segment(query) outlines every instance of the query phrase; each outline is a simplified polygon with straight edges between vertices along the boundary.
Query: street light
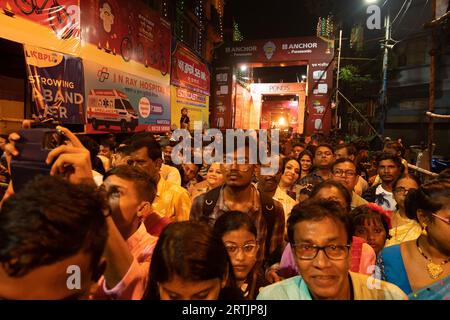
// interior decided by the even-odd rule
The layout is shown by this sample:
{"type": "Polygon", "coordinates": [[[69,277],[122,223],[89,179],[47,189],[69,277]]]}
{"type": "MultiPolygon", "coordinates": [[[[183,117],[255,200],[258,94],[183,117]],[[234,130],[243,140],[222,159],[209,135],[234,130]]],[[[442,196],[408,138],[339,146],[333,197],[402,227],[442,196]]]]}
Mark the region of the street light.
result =
{"type": "Polygon", "coordinates": [[[366,0],[364,1],[368,4],[373,4],[378,2],[378,0],[366,0]]]}

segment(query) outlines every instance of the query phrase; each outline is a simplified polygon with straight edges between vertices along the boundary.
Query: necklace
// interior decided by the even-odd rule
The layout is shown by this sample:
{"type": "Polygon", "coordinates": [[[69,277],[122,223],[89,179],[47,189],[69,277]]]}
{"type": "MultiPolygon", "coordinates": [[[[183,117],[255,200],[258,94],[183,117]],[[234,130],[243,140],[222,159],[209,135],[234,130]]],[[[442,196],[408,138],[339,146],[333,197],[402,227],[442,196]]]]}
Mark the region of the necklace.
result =
{"type": "Polygon", "coordinates": [[[401,239],[400,239],[398,235],[397,235],[399,227],[408,223],[409,222],[408,219],[404,219],[400,214],[399,211],[395,211],[393,215],[393,221],[397,222],[396,223],[394,238],[394,240],[398,243],[404,242],[405,239],[414,228],[415,226],[413,225],[407,230],[401,239]],[[400,225],[401,222],[404,222],[404,224],[400,225]]]}
{"type": "Polygon", "coordinates": [[[435,264],[432,260],[432,259],[427,257],[422,250],[419,245],[419,239],[416,240],[416,245],[420,254],[428,261],[427,266],[427,271],[429,275],[432,279],[437,279],[444,272],[443,267],[450,259],[448,259],[444,261],[439,264],[435,264]]]}

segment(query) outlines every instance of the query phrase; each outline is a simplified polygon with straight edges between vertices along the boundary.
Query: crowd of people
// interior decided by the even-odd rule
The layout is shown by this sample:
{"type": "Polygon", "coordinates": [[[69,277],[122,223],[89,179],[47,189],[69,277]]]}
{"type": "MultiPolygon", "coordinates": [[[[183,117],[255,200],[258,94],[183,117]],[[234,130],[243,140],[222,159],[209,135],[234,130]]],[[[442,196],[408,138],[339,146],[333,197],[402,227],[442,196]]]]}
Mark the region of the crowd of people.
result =
{"type": "Polygon", "coordinates": [[[233,148],[234,163],[218,161],[211,164],[177,163],[173,157],[183,157],[173,150],[178,141],[156,137],[148,132],[137,133],[120,141],[113,134],[98,143],[88,136],[74,134],[66,128],[58,127],[67,141],[49,152],[46,162],[51,168],[50,175],[32,176],[23,188],[16,190],[9,171],[11,160],[20,154],[15,144],[22,138],[15,132],[2,145],[2,183],[7,187],[3,196],[0,218],[0,299],[76,299],[223,300],[303,300],[322,299],[363,300],[450,299],[450,174],[444,171],[435,179],[420,179],[408,170],[401,143],[387,140],[381,150],[370,150],[366,143],[349,143],[289,134],[279,141],[280,153],[276,157],[278,171],[267,174],[262,169],[268,165],[250,163],[249,136],[244,145],[233,148]]]}

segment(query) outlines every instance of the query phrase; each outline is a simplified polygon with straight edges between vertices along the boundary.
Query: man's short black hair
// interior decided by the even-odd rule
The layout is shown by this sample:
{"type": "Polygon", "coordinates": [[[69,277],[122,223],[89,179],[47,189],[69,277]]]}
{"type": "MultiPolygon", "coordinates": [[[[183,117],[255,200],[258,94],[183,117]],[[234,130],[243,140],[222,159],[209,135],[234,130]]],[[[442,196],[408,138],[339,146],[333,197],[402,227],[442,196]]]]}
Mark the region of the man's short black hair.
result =
{"type": "Polygon", "coordinates": [[[352,222],[350,216],[339,205],[336,201],[328,200],[317,200],[311,199],[294,206],[287,221],[288,229],[288,238],[290,243],[294,245],[294,233],[296,224],[303,221],[319,221],[325,218],[330,218],[343,224],[347,235],[347,244],[351,244],[353,232],[352,222]]]}
{"type": "Polygon", "coordinates": [[[334,150],[331,144],[326,143],[322,143],[318,145],[315,150],[314,155],[315,156],[316,156],[315,154],[320,147],[324,147],[328,148],[334,155],[334,150]]]}
{"type": "Polygon", "coordinates": [[[339,144],[335,146],[334,151],[335,153],[337,150],[344,149],[344,147],[347,151],[347,153],[350,157],[351,155],[356,156],[357,152],[357,151],[354,145],[352,144],[339,144]]]}
{"type": "Polygon", "coordinates": [[[154,161],[158,159],[162,159],[162,150],[160,145],[156,140],[154,137],[150,136],[141,135],[137,135],[130,141],[129,145],[131,152],[135,152],[143,148],[147,148],[147,153],[149,158],[154,161]]]}
{"type": "Polygon", "coordinates": [[[398,156],[389,153],[383,152],[382,151],[376,158],[376,166],[379,167],[381,161],[389,160],[393,161],[396,165],[396,166],[400,168],[401,173],[403,173],[405,169],[403,163],[402,164],[402,159],[398,156]]]}
{"type": "Polygon", "coordinates": [[[298,146],[303,147],[301,148],[306,149],[306,144],[303,142],[297,141],[293,143],[292,148],[294,148],[298,146]]]}
{"type": "Polygon", "coordinates": [[[142,169],[138,167],[126,165],[120,165],[122,166],[115,167],[110,170],[104,175],[103,180],[104,181],[111,176],[116,176],[127,181],[133,182],[135,186],[135,190],[137,191],[139,199],[143,201],[147,201],[152,203],[156,195],[157,185],[156,183],[148,173],[142,169]]]}
{"type": "Polygon", "coordinates": [[[19,193],[13,195],[5,201],[1,210],[0,219],[0,263],[7,274],[12,277],[22,277],[34,269],[43,266],[52,264],[74,255],[81,251],[89,253],[91,257],[91,268],[94,269],[98,264],[103,253],[107,238],[107,227],[103,211],[106,207],[104,199],[92,186],[71,184],[61,178],[49,176],[38,176],[24,187],[19,193]]]}

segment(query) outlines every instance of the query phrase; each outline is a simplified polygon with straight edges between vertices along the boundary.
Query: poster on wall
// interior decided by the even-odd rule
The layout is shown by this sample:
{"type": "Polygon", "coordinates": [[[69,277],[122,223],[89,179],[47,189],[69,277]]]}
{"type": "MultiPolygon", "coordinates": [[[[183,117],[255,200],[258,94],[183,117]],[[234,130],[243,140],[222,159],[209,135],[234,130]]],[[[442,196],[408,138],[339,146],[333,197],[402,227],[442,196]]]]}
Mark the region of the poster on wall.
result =
{"type": "Polygon", "coordinates": [[[172,64],[171,83],[176,86],[188,89],[194,92],[200,93],[204,95],[210,95],[210,74],[206,65],[200,61],[197,57],[186,48],[178,43],[172,58],[172,64]]]}
{"type": "Polygon", "coordinates": [[[158,12],[152,10],[141,1],[112,0],[81,0],[82,6],[83,39],[88,43],[97,47],[98,50],[119,57],[125,63],[133,61],[143,66],[159,70],[162,76],[168,75],[170,70],[171,29],[170,23],[161,17],[158,12]]]}
{"type": "Polygon", "coordinates": [[[86,131],[91,133],[100,132],[119,132],[140,131],[163,132],[170,130],[170,87],[153,79],[140,77],[89,61],[85,61],[86,113],[87,126],[86,131]]]}
{"type": "Polygon", "coordinates": [[[309,93],[307,106],[308,110],[308,117],[306,125],[307,132],[312,133],[325,133],[329,132],[331,124],[330,94],[332,90],[333,65],[323,61],[310,61],[310,68],[308,77],[309,81],[308,88],[309,86],[309,93]]]}
{"type": "Polygon", "coordinates": [[[197,121],[202,123],[202,127],[209,127],[209,96],[198,93],[191,92],[191,91],[186,89],[177,87],[175,86],[171,86],[171,120],[174,127],[180,128],[181,110],[185,108],[187,111],[190,122],[189,129],[194,129],[194,123],[197,121]]]}
{"type": "Polygon", "coordinates": [[[49,1],[23,0],[0,0],[0,38],[4,38],[13,41],[45,48],[78,56],[80,52],[80,7],[79,0],[53,0],[49,1]]]}
{"type": "Polygon", "coordinates": [[[231,127],[231,101],[232,71],[230,67],[219,67],[215,69],[214,86],[213,84],[214,91],[213,112],[211,127],[216,128],[223,129],[231,127]]]}
{"type": "Polygon", "coordinates": [[[64,124],[84,124],[84,118],[85,103],[84,98],[84,88],[83,65],[82,60],[79,58],[32,46],[24,45],[24,52],[27,69],[28,82],[31,87],[32,99],[34,103],[33,114],[41,120],[52,118],[59,121],[64,124]]]}

